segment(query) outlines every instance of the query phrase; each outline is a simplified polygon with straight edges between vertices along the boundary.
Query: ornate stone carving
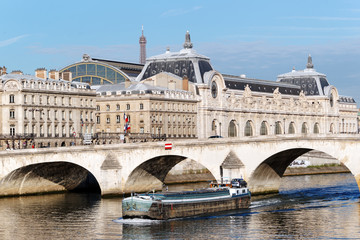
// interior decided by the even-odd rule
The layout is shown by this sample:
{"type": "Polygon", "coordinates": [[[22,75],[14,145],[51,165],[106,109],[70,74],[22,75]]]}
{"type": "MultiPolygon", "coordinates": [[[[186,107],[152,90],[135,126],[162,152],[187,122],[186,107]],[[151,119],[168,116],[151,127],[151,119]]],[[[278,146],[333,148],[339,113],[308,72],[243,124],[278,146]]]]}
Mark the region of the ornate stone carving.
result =
{"type": "Polygon", "coordinates": [[[245,87],[243,95],[245,98],[251,97],[252,96],[252,92],[248,84],[245,86],[245,87]]]}
{"type": "Polygon", "coordinates": [[[273,98],[277,100],[282,99],[281,93],[279,92],[279,88],[276,88],[273,93],[273,98]]]}
{"type": "Polygon", "coordinates": [[[17,91],[19,90],[19,86],[18,86],[17,82],[13,81],[10,81],[6,83],[4,87],[4,90],[7,91],[17,91]]]}

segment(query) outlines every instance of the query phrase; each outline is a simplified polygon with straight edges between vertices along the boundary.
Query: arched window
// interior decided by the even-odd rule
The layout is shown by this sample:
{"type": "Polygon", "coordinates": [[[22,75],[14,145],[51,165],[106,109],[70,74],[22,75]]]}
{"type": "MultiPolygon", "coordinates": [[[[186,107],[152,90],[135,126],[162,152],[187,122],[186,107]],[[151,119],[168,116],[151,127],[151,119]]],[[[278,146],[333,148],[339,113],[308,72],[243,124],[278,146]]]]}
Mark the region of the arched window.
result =
{"type": "Polygon", "coordinates": [[[294,122],[291,122],[289,125],[288,133],[291,134],[295,134],[295,126],[294,122]]]}
{"type": "Polygon", "coordinates": [[[268,131],[267,122],[265,121],[264,120],[261,124],[260,135],[268,135],[268,131]]]}
{"type": "Polygon", "coordinates": [[[120,105],[118,103],[116,106],[116,110],[120,111],[118,110],[120,110],[120,105]]]}
{"type": "Polygon", "coordinates": [[[306,134],[308,133],[307,123],[305,121],[302,125],[302,128],[301,133],[306,134]]]}
{"type": "Polygon", "coordinates": [[[283,130],[282,132],[282,129],[280,121],[277,121],[275,124],[275,135],[282,134],[283,130]]]}
{"type": "Polygon", "coordinates": [[[252,123],[249,119],[246,123],[245,128],[244,135],[247,136],[253,136],[253,128],[252,123]]]}
{"type": "Polygon", "coordinates": [[[231,122],[230,120],[228,131],[228,136],[231,137],[237,137],[237,132],[236,125],[234,120],[232,120],[231,122]]]}
{"type": "Polygon", "coordinates": [[[317,123],[315,123],[314,126],[313,133],[315,134],[319,134],[320,132],[319,128],[319,124],[317,123]]]}

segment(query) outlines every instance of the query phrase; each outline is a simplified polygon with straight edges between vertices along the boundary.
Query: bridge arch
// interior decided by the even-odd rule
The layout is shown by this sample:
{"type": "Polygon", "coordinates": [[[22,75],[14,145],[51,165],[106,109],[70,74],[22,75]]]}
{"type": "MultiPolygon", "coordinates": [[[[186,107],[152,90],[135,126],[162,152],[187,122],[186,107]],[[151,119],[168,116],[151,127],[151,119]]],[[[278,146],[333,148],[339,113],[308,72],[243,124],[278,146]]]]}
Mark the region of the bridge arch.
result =
{"type": "Polygon", "coordinates": [[[91,192],[100,193],[101,191],[99,183],[92,173],[86,169],[74,163],[62,161],[56,162],[49,162],[30,164],[16,169],[12,171],[0,180],[0,191],[2,196],[9,196],[26,195],[42,193],[61,192],[69,191],[82,192],[91,192]]]}
{"type": "Polygon", "coordinates": [[[265,193],[278,193],[281,182],[281,178],[283,177],[286,170],[289,165],[300,156],[313,150],[319,151],[328,155],[335,158],[338,162],[344,164],[353,174],[355,178],[358,183],[360,190],[359,180],[359,176],[355,174],[357,173],[352,171],[351,167],[339,159],[339,156],[334,155],[325,149],[319,148],[323,150],[321,150],[312,148],[301,147],[297,148],[294,148],[283,150],[273,154],[260,163],[252,173],[249,179],[249,187],[252,192],[264,194],[265,193]]]}
{"type": "MultiPolygon", "coordinates": [[[[163,155],[154,157],[145,161],[132,170],[132,171],[127,178],[124,189],[124,192],[128,193],[133,192],[147,192],[153,190],[157,190],[161,189],[164,183],[165,179],[167,175],[174,166],[183,161],[190,158],[184,156],[178,155],[163,155]]],[[[210,173],[214,176],[210,169],[203,165],[204,164],[198,163],[208,169],[210,173]]],[[[195,159],[190,159],[196,161],[195,159]]]]}

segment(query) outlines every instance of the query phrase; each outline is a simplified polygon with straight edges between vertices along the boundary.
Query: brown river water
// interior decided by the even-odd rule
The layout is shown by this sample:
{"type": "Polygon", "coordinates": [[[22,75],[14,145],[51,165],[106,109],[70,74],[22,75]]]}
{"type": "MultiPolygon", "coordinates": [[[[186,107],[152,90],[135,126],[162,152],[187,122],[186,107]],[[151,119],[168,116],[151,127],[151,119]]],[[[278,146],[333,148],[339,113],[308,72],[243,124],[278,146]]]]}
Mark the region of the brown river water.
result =
{"type": "MultiPolygon", "coordinates": [[[[354,178],[351,174],[327,174],[325,175],[313,175],[290,177],[284,177],[279,194],[253,197],[251,206],[248,210],[236,211],[224,214],[220,213],[213,216],[162,221],[142,220],[124,220],[121,216],[121,198],[101,199],[99,195],[70,193],[36,196],[6,198],[0,199],[0,239],[360,239],[360,216],[359,191],[354,178]]],[[[199,185],[171,185],[168,190],[178,190],[199,187],[199,185]]]]}

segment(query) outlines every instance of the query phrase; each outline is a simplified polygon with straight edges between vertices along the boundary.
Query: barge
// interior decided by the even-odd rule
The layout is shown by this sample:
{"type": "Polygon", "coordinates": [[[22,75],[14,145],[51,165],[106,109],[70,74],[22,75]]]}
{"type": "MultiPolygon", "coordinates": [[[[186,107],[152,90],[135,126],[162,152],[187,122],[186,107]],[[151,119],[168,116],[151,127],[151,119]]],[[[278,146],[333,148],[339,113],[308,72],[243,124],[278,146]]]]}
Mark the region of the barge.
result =
{"type": "Polygon", "coordinates": [[[200,189],[192,191],[172,192],[147,193],[143,194],[136,194],[130,197],[125,198],[122,202],[122,215],[124,219],[129,218],[141,218],[161,220],[165,220],[175,218],[181,218],[207,215],[218,212],[242,209],[245,209],[249,207],[251,199],[251,194],[246,185],[245,181],[241,179],[237,179],[238,181],[232,181],[232,184],[213,184],[208,188],[200,189]]]}

